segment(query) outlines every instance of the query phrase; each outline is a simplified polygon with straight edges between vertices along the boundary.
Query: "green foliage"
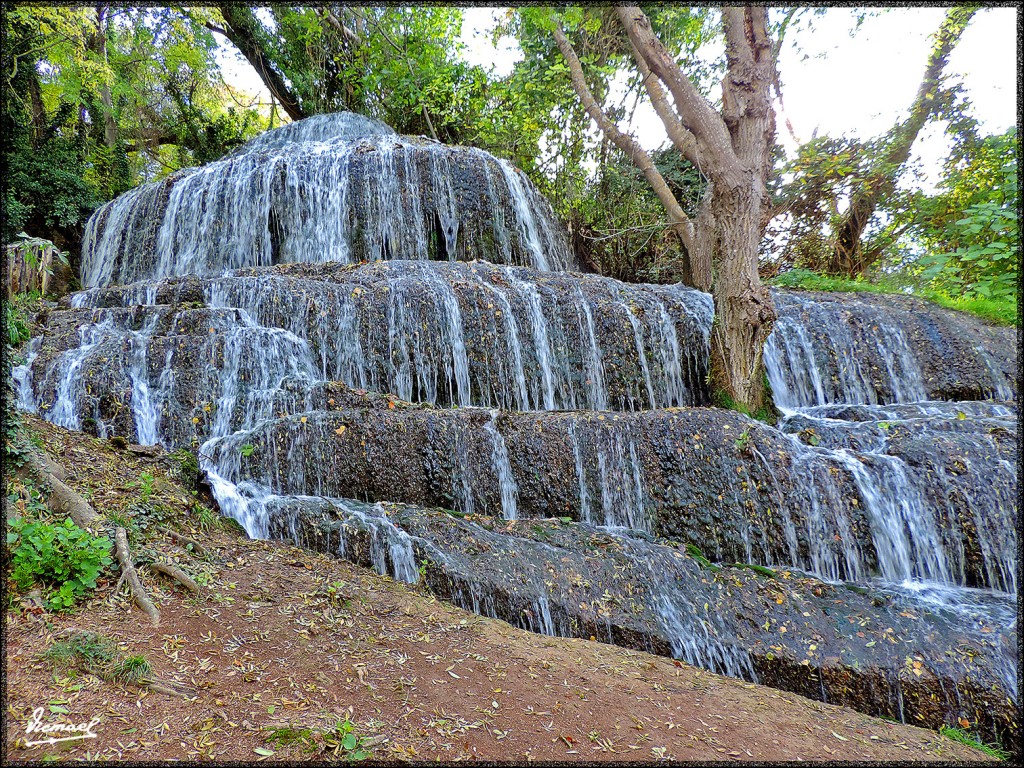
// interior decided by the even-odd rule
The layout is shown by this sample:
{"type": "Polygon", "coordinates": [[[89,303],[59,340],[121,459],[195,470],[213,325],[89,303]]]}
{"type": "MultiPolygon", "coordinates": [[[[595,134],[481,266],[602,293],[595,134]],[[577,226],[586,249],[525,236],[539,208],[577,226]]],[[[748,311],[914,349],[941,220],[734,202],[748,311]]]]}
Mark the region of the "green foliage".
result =
{"type": "Polygon", "coordinates": [[[197,455],[181,447],[169,454],[170,458],[174,460],[175,465],[172,469],[173,475],[179,479],[184,481],[190,486],[194,485],[199,473],[199,467],[197,455]]]}
{"type": "Polygon", "coordinates": [[[1018,208],[1017,159],[1020,144],[1015,126],[1003,134],[962,142],[947,161],[939,195],[919,198],[912,225],[927,254],[917,260],[914,270],[921,282],[933,290],[952,296],[996,300],[1007,299],[1015,302],[1019,276],[1020,244],[1018,208]]]}
{"type": "Polygon", "coordinates": [[[194,509],[200,530],[205,532],[222,527],[222,517],[211,509],[199,503],[194,503],[194,509]]]}
{"type": "Polygon", "coordinates": [[[85,631],[72,634],[68,639],[55,643],[42,654],[42,658],[63,669],[74,668],[88,672],[108,681],[135,682],[150,675],[152,671],[151,665],[143,655],[123,656],[112,640],[101,635],[85,631]]]}
{"type": "Polygon", "coordinates": [[[202,9],[113,7],[104,5],[78,7],[12,6],[5,14],[5,44],[3,54],[5,98],[2,121],[8,165],[5,218],[2,236],[9,243],[21,229],[44,236],[64,246],[77,243],[86,217],[102,202],[138,184],[191,164],[213,160],[259,131],[257,111],[234,104],[235,94],[219,79],[214,53],[216,42],[204,23],[212,19],[202,9]]]}
{"type": "Polygon", "coordinates": [[[307,728],[299,729],[287,726],[273,729],[270,734],[266,737],[266,743],[282,746],[289,746],[301,744],[304,752],[311,752],[316,750],[315,734],[312,730],[307,728]]]}
{"type": "Polygon", "coordinates": [[[706,558],[701,550],[697,546],[690,543],[685,544],[686,553],[703,567],[715,572],[721,571],[721,567],[712,563],[706,558]]]}
{"type": "Polygon", "coordinates": [[[12,348],[16,349],[31,338],[31,333],[26,320],[20,309],[11,302],[5,300],[4,304],[5,320],[7,331],[7,344],[12,348]]]}
{"type": "Polygon", "coordinates": [[[786,213],[786,217],[776,217],[770,225],[764,245],[773,244],[772,259],[781,270],[794,267],[820,272],[826,271],[834,246],[833,236],[842,219],[843,205],[870,176],[876,165],[878,155],[885,145],[884,140],[864,141],[853,138],[832,138],[824,135],[800,146],[794,159],[784,165],[772,180],[773,207],[786,213]],[[781,247],[774,245],[779,239],[782,243],[781,247]]]}
{"type": "Polygon", "coordinates": [[[332,731],[326,732],[324,736],[325,748],[336,756],[340,756],[349,761],[361,761],[371,757],[371,751],[365,747],[366,737],[359,735],[356,731],[356,725],[346,716],[344,720],[337,723],[332,731]]]}
{"type": "Polygon", "coordinates": [[[746,428],[734,442],[734,446],[738,452],[745,452],[749,445],[750,435],[750,429],[746,428]]]}
{"type": "Polygon", "coordinates": [[[946,737],[965,745],[976,748],[985,754],[1000,760],[1009,760],[1010,754],[1004,750],[997,744],[986,744],[982,742],[976,737],[958,727],[952,727],[944,725],[939,728],[940,734],[946,737]]]}
{"type": "Polygon", "coordinates": [[[732,567],[750,570],[760,575],[774,579],[778,577],[776,571],[770,568],[756,564],[736,562],[732,564],[732,567]]]}
{"type": "Polygon", "coordinates": [[[76,525],[69,519],[57,524],[22,517],[9,522],[6,542],[11,554],[11,578],[20,591],[26,591],[37,585],[47,591],[47,608],[57,612],[71,610],[79,600],[95,587],[97,578],[103,569],[113,561],[109,555],[112,545],[106,537],[96,537],[76,525]]]}
{"type": "Polygon", "coordinates": [[[1003,325],[1020,325],[1020,320],[1016,298],[1004,297],[997,299],[992,299],[967,296],[950,296],[940,291],[926,290],[921,293],[926,298],[946,308],[970,313],[992,323],[1003,325]]]}
{"type": "Polygon", "coordinates": [[[148,503],[154,491],[155,477],[149,473],[144,472],[140,474],[138,481],[129,482],[129,487],[135,487],[139,489],[139,499],[144,504],[148,503]]]}
{"type": "MultiPolygon", "coordinates": [[[[737,412],[761,422],[773,424],[778,420],[778,415],[771,405],[766,403],[753,412],[745,405],[736,401],[726,392],[720,389],[715,389],[712,394],[713,404],[717,407],[737,412]]],[[[746,442],[742,447],[746,448],[746,442]]]]}

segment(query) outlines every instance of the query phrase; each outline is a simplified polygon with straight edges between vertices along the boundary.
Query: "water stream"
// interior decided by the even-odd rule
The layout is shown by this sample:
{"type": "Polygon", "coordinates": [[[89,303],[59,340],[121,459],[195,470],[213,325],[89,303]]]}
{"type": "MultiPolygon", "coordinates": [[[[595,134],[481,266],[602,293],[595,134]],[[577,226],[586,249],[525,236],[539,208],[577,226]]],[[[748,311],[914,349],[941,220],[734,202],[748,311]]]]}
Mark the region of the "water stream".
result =
{"type": "MultiPolygon", "coordinates": [[[[484,152],[398,136],[384,125],[355,116],[321,116],[271,132],[221,160],[130,192],[97,210],[85,229],[82,260],[84,290],[53,311],[12,374],[20,407],[62,426],[171,448],[200,444],[199,461],[220,508],[255,537],[312,535],[296,526],[295,507],[327,509],[340,521],[333,550],[404,582],[417,583],[424,552],[455,574],[458,553],[391,520],[381,503],[403,502],[514,521],[562,518],[593,527],[620,549],[626,562],[664,589],[646,607],[677,658],[747,680],[758,679],[750,656],[734,633],[683,587],[688,577],[677,562],[651,562],[652,536],[698,539],[711,559],[799,569],[832,584],[855,582],[970,624],[987,605],[999,611],[1017,596],[1017,494],[1015,385],[999,357],[1000,338],[966,325],[962,367],[942,373],[921,344],[941,334],[912,313],[852,297],[842,303],[778,291],[780,318],[765,348],[766,372],[783,419],[777,429],[708,408],[708,368],[712,297],[680,286],[630,285],[594,275],[579,275],[552,209],[520,171],[484,152]],[[953,389],[1002,401],[932,402],[941,374],[955,379],[953,389]]],[[[548,575],[537,569],[520,594],[468,578],[448,584],[449,600],[549,635],[578,633],[548,575]]],[[[1016,670],[999,673],[1016,698],[1016,670]]],[[[532,545],[555,560],[559,550],[532,545]]]]}

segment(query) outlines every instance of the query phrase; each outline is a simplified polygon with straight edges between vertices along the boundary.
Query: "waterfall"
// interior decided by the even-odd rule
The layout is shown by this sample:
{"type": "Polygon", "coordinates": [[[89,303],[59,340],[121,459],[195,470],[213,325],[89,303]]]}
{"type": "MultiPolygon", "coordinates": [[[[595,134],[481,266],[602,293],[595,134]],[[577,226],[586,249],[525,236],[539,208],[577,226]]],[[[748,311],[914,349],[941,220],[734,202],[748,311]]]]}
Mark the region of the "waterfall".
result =
{"type": "MultiPolygon", "coordinates": [[[[943,638],[975,638],[987,609],[1001,617],[1017,590],[1016,361],[1005,334],[900,297],[823,296],[776,291],[779,318],[763,352],[767,375],[783,420],[775,427],[708,405],[712,297],[681,286],[626,284],[606,277],[571,273],[574,259],[550,206],[519,170],[485,152],[399,135],[378,122],[352,115],[324,115],[271,131],[218,161],[139,188],[101,207],[86,225],[82,248],[82,290],[49,310],[13,376],[19,407],[68,428],[173,448],[198,445],[199,462],[222,513],[237,520],[251,537],[284,537],[343,556],[406,583],[417,583],[464,607],[539,632],[638,643],[724,674],[755,681],[765,661],[747,624],[765,585],[749,581],[741,603],[738,578],[704,569],[683,545],[697,546],[712,560],[793,569],[832,584],[866,585],[900,606],[926,606],[943,638]],[[606,590],[621,581],[638,589],[620,604],[606,590]]],[[[1016,675],[994,644],[983,646],[1000,685],[1016,697],[1016,675]]],[[[865,650],[896,699],[903,700],[898,673],[865,650]]],[[[1004,645],[1016,627],[996,635],[1004,645]]]]}
{"type": "Polygon", "coordinates": [[[1013,399],[1016,349],[1006,349],[1014,357],[999,365],[987,350],[992,331],[968,316],[957,321],[916,299],[905,296],[884,296],[871,300],[846,294],[832,295],[774,291],[779,317],[765,347],[764,362],[776,404],[783,410],[829,404],[880,404],[925,401],[931,399],[964,399],[963,391],[972,399],[992,398],[1013,399]],[[954,367],[942,364],[948,357],[954,367]]]}
{"type": "Polygon", "coordinates": [[[83,283],[88,287],[190,274],[211,276],[230,269],[288,263],[355,262],[391,259],[489,260],[560,271],[573,266],[566,237],[555,224],[552,210],[520,171],[480,150],[451,147],[412,137],[403,137],[349,116],[324,116],[298,128],[287,126],[267,134],[218,161],[130,191],[101,208],[88,222],[83,243],[83,283]],[[456,195],[454,181],[478,177],[482,167],[488,172],[488,186],[461,184],[456,195]]]}
{"type": "Polygon", "coordinates": [[[484,426],[485,431],[491,436],[492,444],[491,456],[500,491],[502,517],[508,520],[514,520],[518,519],[517,506],[518,488],[509,461],[507,446],[503,437],[496,427],[496,422],[499,412],[495,410],[491,412],[491,417],[484,426]]]}

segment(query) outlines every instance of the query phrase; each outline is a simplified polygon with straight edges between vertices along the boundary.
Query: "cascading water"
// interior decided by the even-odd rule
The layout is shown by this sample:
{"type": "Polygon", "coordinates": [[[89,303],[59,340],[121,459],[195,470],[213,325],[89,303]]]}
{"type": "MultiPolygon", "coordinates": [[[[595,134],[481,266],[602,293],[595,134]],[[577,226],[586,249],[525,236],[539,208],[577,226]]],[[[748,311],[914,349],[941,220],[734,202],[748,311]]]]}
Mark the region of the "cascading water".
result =
{"type": "Polygon", "coordinates": [[[573,267],[565,235],[554,223],[550,207],[520,172],[482,150],[452,147],[383,130],[366,131],[368,120],[343,113],[273,130],[222,160],[138,188],[105,205],[87,224],[82,247],[83,283],[89,287],[182,275],[216,275],[227,269],[288,263],[354,262],[387,259],[485,260],[560,271],[573,267]],[[481,168],[487,168],[488,186],[476,183],[481,168]]]}
{"type": "MultiPolygon", "coordinates": [[[[89,222],[83,246],[83,291],[52,312],[14,375],[20,406],[65,426],[175,447],[200,442],[200,463],[221,509],[255,537],[281,536],[312,542],[406,582],[418,582],[426,560],[446,575],[427,579],[432,589],[464,607],[548,634],[596,635],[615,643],[642,635],[664,651],[707,668],[752,680],[764,673],[740,631],[714,608],[723,593],[716,577],[656,541],[693,542],[713,559],[801,569],[830,582],[870,582],[897,600],[948,616],[973,642],[982,605],[1004,606],[1016,595],[1016,408],[1010,403],[932,403],[929,398],[1014,398],[1004,338],[966,324],[948,371],[932,359],[957,327],[911,307],[776,293],[780,318],[764,352],[768,377],[785,418],[778,430],[723,411],[687,408],[710,403],[707,379],[713,304],[708,295],[677,286],[628,285],[594,275],[567,275],[573,261],[549,206],[518,170],[484,153],[396,135],[387,126],[355,116],[322,116],[271,132],[220,161],[133,191],[103,207],[89,222]],[[589,578],[594,555],[608,558],[605,585],[627,572],[646,587],[644,601],[612,620],[616,605],[566,597],[587,581],[564,581],[561,566],[572,559],[589,578]],[[488,548],[510,546],[534,553],[514,578],[488,548]],[[579,539],[560,548],[542,539],[568,520],[578,521],[579,539]],[[458,534],[480,540],[463,551],[438,520],[458,520],[458,534]],[[483,515],[501,519],[502,533],[468,519],[483,515]],[[402,502],[435,510],[398,513],[384,502],[402,502]]],[[[1016,676],[996,653],[999,682],[1015,700],[1016,676]]]]}

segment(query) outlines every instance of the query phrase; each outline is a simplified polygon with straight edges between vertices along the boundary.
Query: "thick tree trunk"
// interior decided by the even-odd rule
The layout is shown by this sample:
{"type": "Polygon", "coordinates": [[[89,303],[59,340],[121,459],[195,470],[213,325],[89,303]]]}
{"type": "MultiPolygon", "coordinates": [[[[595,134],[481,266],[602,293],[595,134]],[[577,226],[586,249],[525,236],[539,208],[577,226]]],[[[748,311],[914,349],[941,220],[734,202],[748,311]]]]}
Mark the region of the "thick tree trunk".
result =
{"type": "Polygon", "coordinates": [[[939,104],[938,94],[942,73],[950,55],[976,11],[976,7],[955,7],[949,9],[936,35],[924,75],[907,120],[893,129],[887,145],[883,150],[872,171],[854,192],[850,206],[834,233],[832,253],[827,266],[828,273],[852,278],[864,273],[881,254],[881,250],[865,251],[862,242],[863,234],[881,199],[894,191],[898,175],[910,156],[912,146],[921,129],[939,104]]]}
{"type": "MultiPolygon", "coordinates": [[[[111,149],[115,147],[118,137],[118,128],[115,116],[111,90],[108,84],[104,80],[99,89],[103,114],[104,136],[104,144],[111,149]]],[[[104,5],[96,5],[97,19],[97,29],[92,39],[92,49],[105,63],[107,59],[106,46],[106,32],[108,7],[104,5]]]]}
{"type": "Polygon", "coordinates": [[[776,312],[770,292],[760,281],[758,273],[758,252],[761,234],[759,223],[762,212],[762,198],[749,188],[716,188],[712,192],[702,223],[704,246],[712,248],[711,256],[715,270],[713,290],[715,313],[711,342],[712,388],[720,405],[743,407],[753,414],[766,405],[767,392],[764,383],[762,356],[764,345],[776,319],[776,312]]]}

